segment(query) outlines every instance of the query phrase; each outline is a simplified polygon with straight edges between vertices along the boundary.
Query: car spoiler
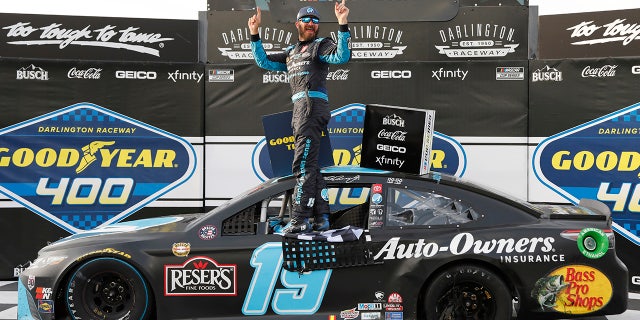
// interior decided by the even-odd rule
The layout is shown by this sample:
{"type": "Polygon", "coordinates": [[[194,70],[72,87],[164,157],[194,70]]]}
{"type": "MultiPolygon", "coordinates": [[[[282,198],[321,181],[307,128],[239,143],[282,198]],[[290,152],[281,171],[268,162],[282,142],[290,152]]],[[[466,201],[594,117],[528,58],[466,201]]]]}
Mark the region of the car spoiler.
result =
{"type": "Polygon", "coordinates": [[[587,220],[608,221],[608,224],[611,224],[611,212],[607,205],[600,201],[592,199],[581,199],[577,206],[568,204],[564,205],[536,205],[543,213],[542,217],[552,219],[575,220],[587,220]]]}

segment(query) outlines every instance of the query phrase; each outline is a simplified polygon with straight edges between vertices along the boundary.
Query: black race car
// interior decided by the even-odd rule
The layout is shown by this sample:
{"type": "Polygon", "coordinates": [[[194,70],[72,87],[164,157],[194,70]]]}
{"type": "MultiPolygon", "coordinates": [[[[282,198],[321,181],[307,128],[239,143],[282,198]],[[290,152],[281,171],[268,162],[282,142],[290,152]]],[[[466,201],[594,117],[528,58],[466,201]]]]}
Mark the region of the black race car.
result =
{"type": "Polygon", "coordinates": [[[359,168],[335,167],[323,171],[328,186],[327,195],[331,205],[331,231],[302,234],[277,234],[272,231],[289,218],[291,193],[295,183],[292,177],[271,179],[206,214],[164,217],[124,222],[65,238],[42,249],[37,259],[20,275],[18,318],[35,319],[276,319],[454,319],[565,318],[623,313],[627,308],[628,270],[616,255],[608,208],[600,202],[585,199],[579,206],[559,205],[533,205],[439,173],[420,176],[359,168]]]}

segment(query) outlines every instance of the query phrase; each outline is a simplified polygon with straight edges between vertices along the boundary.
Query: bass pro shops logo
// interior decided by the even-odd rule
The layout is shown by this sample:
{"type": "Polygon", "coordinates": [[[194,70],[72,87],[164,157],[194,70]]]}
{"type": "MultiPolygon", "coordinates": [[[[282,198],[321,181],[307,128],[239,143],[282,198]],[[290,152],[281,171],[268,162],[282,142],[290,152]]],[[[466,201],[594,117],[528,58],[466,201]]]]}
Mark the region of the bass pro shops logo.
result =
{"type": "Polygon", "coordinates": [[[119,221],[186,181],[194,173],[196,160],[194,148],[182,138],[93,104],[80,103],[0,130],[0,192],[39,215],[69,232],[74,233],[119,221]]]}
{"type": "Polygon", "coordinates": [[[542,141],[535,150],[533,156],[533,171],[540,182],[574,204],[578,203],[582,198],[596,199],[608,205],[611,210],[613,221],[613,227],[617,232],[636,244],[640,246],[640,154],[637,150],[640,142],[640,103],[633,105],[557,134],[542,141]]]}

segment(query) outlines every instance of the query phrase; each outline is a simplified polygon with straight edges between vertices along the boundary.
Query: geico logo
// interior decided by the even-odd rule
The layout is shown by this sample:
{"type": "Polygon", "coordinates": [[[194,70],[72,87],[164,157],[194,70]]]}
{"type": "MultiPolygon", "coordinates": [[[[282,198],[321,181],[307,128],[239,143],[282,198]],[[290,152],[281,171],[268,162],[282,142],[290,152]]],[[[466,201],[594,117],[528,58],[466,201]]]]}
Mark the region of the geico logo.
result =
{"type": "Polygon", "coordinates": [[[631,280],[632,284],[636,285],[640,285],[640,276],[632,276],[631,280]]]}
{"type": "Polygon", "coordinates": [[[380,151],[385,151],[399,153],[406,153],[406,149],[405,147],[395,146],[391,145],[377,144],[376,148],[380,151]]]}
{"type": "MultiPolygon", "coordinates": [[[[71,167],[76,165],[83,160],[84,153],[82,153],[76,149],[64,148],[57,150],[50,148],[45,148],[35,151],[28,148],[19,148],[12,152],[7,148],[0,148],[0,167],[7,167],[11,166],[20,167],[26,167],[34,164],[40,167],[71,167]]],[[[101,160],[100,167],[111,167],[113,163],[117,167],[124,167],[173,168],[176,155],[175,150],[158,150],[144,149],[140,150],[132,149],[116,149],[112,150],[104,149],[99,149],[101,160]]]]}
{"type": "Polygon", "coordinates": [[[116,78],[123,79],[156,79],[157,77],[157,73],[153,71],[127,71],[119,70],[117,71],[116,72],[116,78]]]}
{"type": "Polygon", "coordinates": [[[632,66],[632,73],[635,74],[640,74],[640,65],[636,65],[632,66]]]}
{"type": "Polygon", "coordinates": [[[409,70],[375,70],[371,71],[371,78],[378,79],[394,79],[403,78],[407,79],[412,77],[412,72],[409,70]]]}
{"type": "Polygon", "coordinates": [[[272,139],[269,140],[269,144],[272,146],[276,146],[277,145],[294,143],[295,139],[294,136],[287,136],[289,137],[284,137],[280,138],[272,139]]]}
{"type": "Polygon", "coordinates": [[[553,168],[557,170],[570,170],[572,167],[581,171],[585,171],[595,167],[602,171],[610,171],[616,169],[619,171],[634,171],[640,168],[640,153],[633,151],[622,151],[619,155],[612,151],[605,151],[595,154],[589,151],[581,151],[572,155],[570,151],[563,150],[557,152],[552,156],[551,163],[553,168]]]}

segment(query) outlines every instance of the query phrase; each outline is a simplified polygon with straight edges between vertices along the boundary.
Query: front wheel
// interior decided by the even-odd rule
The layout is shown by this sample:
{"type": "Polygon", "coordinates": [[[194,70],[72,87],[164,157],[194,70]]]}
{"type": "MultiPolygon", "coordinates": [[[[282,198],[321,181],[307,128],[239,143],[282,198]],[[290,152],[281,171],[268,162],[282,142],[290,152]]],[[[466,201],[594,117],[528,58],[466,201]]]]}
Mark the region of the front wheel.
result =
{"type": "Polygon", "coordinates": [[[147,283],[139,272],[130,264],[118,259],[106,257],[87,261],[78,267],[69,279],[65,299],[67,309],[72,319],[123,319],[140,320],[148,318],[152,303],[151,296],[147,283]]]}
{"type": "Polygon", "coordinates": [[[482,267],[470,265],[453,266],[436,276],[427,289],[424,306],[427,320],[505,319],[511,319],[511,296],[506,285],[495,273],[482,267]]]}

